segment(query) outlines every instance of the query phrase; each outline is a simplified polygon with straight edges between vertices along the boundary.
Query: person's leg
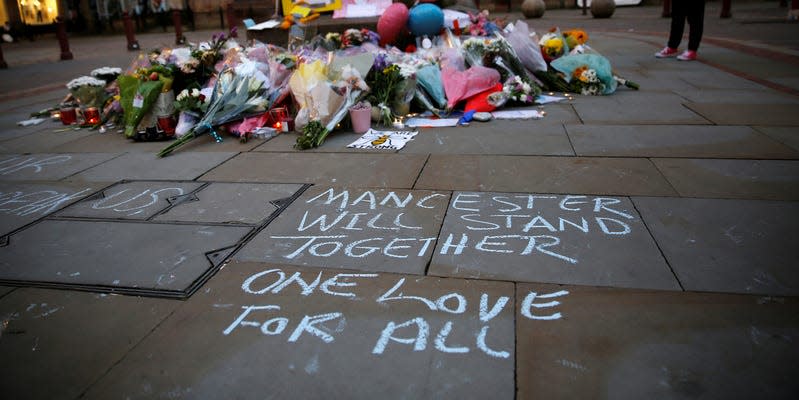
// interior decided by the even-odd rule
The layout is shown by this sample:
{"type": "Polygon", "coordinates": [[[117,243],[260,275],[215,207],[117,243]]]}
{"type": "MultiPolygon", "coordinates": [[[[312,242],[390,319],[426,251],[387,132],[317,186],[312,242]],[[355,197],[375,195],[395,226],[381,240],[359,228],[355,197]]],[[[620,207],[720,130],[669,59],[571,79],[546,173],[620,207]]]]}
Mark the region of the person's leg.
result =
{"type": "Polygon", "coordinates": [[[670,48],[674,49],[678,48],[683,36],[688,9],[691,3],[697,0],[673,0],[671,3],[672,8],[671,15],[671,24],[670,33],[667,46],[670,48]]]}
{"type": "Polygon", "coordinates": [[[705,5],[705,0],[694,0],[690,2],[687,18],[689,26],[689,35],[688,50],[697,51],[703,34],[703,28],[705,5]]]}

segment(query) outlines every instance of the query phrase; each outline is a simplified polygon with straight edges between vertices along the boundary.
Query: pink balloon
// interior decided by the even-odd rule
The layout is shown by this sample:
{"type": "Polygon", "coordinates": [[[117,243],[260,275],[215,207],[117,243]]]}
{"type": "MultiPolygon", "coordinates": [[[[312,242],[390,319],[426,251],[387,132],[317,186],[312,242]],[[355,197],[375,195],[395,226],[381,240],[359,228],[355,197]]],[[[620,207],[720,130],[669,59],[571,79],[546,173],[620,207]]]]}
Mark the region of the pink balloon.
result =
{"type": "Polygon", "coordinates": [[[402,3],[392,3],[383,13],[379,18],[377,24],[377,32],[381,38],[381,45],[389,44],[393,43],[405,28],[409,15],[409,11],[406,5],[402,3]]]}

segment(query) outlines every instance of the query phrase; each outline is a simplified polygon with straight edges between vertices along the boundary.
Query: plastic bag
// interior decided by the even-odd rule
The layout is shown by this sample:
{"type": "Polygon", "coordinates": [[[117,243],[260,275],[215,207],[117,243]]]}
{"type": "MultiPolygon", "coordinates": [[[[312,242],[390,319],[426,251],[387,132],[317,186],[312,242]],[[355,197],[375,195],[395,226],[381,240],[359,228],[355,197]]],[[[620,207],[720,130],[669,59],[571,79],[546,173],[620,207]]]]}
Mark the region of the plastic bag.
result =
{"type": "Polygon", "coordinates": [[[528,24],[520,20],[515,22],[513,30],[505,37],[515,51],[519,59],[526,68],[534,72],[547,70],[547,65],[542,54],[537,35],[534,33],[530,36],[528,24]]]}

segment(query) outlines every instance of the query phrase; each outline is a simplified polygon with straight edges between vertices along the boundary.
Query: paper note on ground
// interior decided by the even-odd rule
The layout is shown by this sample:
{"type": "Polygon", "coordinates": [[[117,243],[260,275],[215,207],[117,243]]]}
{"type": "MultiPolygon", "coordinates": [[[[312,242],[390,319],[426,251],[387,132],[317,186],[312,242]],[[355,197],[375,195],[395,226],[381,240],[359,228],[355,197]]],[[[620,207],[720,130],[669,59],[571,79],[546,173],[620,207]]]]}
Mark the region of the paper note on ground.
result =
{"type": "Polygon", "coordinates": [[[394,150],[400,150],[419,133],[415,131],[379,131],[371,129],[358,139],[347,146],[348,148],[371,149],[394,150]]]}
{"type": "Polygon", "coordinates": [[[544,116],[543,112],[536,110],[531,110],[524,109],[520,110],[514,110],[496,111],[492,112],[493,119],[540,119],[544,116]]]}

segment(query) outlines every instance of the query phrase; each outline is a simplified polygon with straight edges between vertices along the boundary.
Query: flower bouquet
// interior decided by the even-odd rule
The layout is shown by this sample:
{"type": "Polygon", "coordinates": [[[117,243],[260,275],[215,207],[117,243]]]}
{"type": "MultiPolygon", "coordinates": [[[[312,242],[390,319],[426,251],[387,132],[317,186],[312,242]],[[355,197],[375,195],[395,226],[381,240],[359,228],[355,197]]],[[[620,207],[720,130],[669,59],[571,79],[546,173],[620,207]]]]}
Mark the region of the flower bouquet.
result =
{"type": "Polygon", "coordinates": [[[121,68],[115,67],[102,67],[91,71],[91,76],[103,80],[107,84],[109,84],[116,80],[117,78],[122,72],[121,68]]]}
{"type": "Polygon", "coordinates": [[[404,80],[400,72],[400,67],[390,62],[386,54],[381,54],[376,57],[373,65],[366,78],[366,82],[371,89],[371,91],[367,98],[372,105],[378,109],[379,115],[379,121],[386,126],[392,126],[395,117],[391,107],[393,101],[397,98],[404,80]]]}
{"type": "Polygon", "coordinates": [[[178,122],[175,131],[175,136],[179,138],[186,134],[194,127],[208,105],[206,101],[206,97],[197,87],[189,89],[185,89],[176,96],[174,107],[179,113],[178,122]]]}
{"type": "Polygon", "coordinates": [[[230,69],[226,69],[220,75],[216,82],[205,113],[190,134],[184,135],[158,153],[158,157],[163,157],[196,138],[206,133],[210,134],[216,142],[221,142],[222,138],[214,129],[214,127],[241,117],[246,113],[255,111],[264,107],[265,103],[263,96],[263,82],[253,77],[234,74],[230,69]]]}
{"type": "Polygon", "coordinates": [[[290,85],[293,93],[303,107],[295,119],[295,127],[299,118],[308,118],[307,122],[302,121],[302,133],[297,139],[295,147],[302,150],[321,146],[326,138],[346,116],[349,110],[361,97],[362,93],[369,90],[367,83],[363,80],[361,71],[368,70],[373,60],[370,55],[342,57],[330,63],[330,68],[327,72],[320,60],[309,64],[301,64],[299,68],[290,79],[290,85]]]}
{"type": "Polygon", "coordinates": [[[102,107],[106,99],[105,86],[106,88],[106,81],[88,76],[83,76],[72,80],[66,85],[75,100],[79,103],[81,107],[102,107]]]}
{"type": "Polygon", "coordinates": [[[551,31],[543,35],[540,40],[539,43],[543,57],[547,63],[551,63],[551,61],[569,53],[569,46],[563,35],[558,28],[553,28],[551,31]]]}
{"type": "Polygon", "coordinates": [[[577,54],[575,55],[567,55],[555,60],[551,64],[552,68],[561,73],[561,77],[569,86],[569,91],[586,95],[606,95],[614,93],[619,83],[636,90],[638,89],[638,85],[634,82],[622,79],[615,75],[608,59],[598,54],[577,54]]]}
{"type": "Polygon", "coordinates": [[[514,102],[523,105],[529,105],[534,103],[537,92],[534,85],[532,85],[519,76],[515,76],[503,83],[502,91],[491,95],[489,95],[489,103],[497,107],[504,105],[508,101],[514,102]]]}

